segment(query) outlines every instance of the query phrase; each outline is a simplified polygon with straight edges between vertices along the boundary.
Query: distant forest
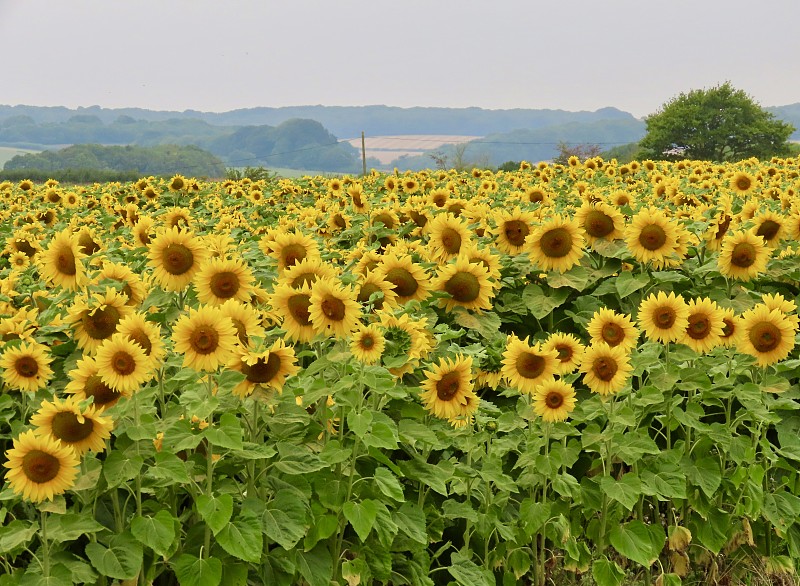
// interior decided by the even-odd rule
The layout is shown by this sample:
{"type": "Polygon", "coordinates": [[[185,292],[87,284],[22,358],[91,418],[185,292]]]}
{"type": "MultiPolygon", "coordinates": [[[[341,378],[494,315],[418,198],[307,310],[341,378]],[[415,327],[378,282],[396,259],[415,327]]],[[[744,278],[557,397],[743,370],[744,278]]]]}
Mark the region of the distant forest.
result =
{"type": "MultiPolygon", "coordinates": [[[[462,147],[461,156],[495,167],[509,160],[549,160],[556,155],[558,142],[598,145],[603,151],[611,151],[639,141],[645,135],[645,123],[630,114],[611,107],[593,111],[535,110],[531,109],[489,110],[478,108],[402,108],[382,106],[347,107],[317,106],[242,109],[223,113],[158,111],[134,108],[110,109],[96,106],[74,109],[62,107],[0,106],[0,146],[49,150],[80,144],[147,146],[172,145],[195,146],[216,156],[226,166],[265,166],[349,173],[360,172],[361,162],[359,150],[340,140],[358,137],[363,130],[367,136],[404,135],[408,134],[469,135],[483,137],[462,147]]],[[[800,129],[800,108],[799,104],[765,109],[800,129]]],[[[390,166],[413,169],[434,166],[430,154],[397,159],[390,166]]],[[[443,147],[435,154],[452,159],[458,147],[443,147]]],[[[378,160],[367,160],[368,167],[380,167],[378,160]]],[[[800,139],[800,130],[792,138],[800,139]]]]}

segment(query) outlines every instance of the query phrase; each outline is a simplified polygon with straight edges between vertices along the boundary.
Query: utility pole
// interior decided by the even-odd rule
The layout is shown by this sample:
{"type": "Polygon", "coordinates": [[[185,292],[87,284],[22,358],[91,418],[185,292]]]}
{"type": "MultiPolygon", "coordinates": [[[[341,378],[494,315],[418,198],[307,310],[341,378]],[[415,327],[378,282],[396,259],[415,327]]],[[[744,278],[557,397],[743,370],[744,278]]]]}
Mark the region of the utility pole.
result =
{"type": "Polygon", "coordinates": [[[367,175],[366,157],[365,144],[365,134],[363,130],[361,133],[362,156],[363,176],[367,175]]]}

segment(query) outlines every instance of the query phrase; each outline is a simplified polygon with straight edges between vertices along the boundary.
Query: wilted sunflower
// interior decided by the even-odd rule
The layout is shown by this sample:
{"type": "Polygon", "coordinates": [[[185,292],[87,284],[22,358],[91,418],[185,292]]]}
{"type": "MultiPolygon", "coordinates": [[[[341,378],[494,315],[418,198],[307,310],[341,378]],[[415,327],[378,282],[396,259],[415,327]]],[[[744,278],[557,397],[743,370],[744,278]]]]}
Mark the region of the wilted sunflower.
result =
{"type": "Polygon", "coordinates": [[[79,250],[78,242],[69,229],[65,229],[55,235],[47,248],[39,257],[39,264],[43,278],[54,285],[70,290],[76,290],[85,285],[88,281],[84,267],[81,261],[86,255],[79,250]]]}
{"type": "Polygon", "coordinates": [[[688,346],[700,354],[707,353],[720,343],[723,331],[724,324],[721,311],[715,302],[708,298],[690,299],[688,306],[687,326],[682,337],[677,341],[688,346]]]}
{"type": "Polygon", "coordinates": [[[638,261],[644,263],[663,263],[673,254],[677,245],[678,232],[676,227],[663,211],[654,207],[640,209],[632,219],[624,232],[627,248],[638,261]]]}
{"type": "Polygon", "coordinates": [[[347,338],[358,324],[361,314],[361,308],[352,289],[335,280],[323,279],[315,282],[312,287],[309,309],[309,317],[316,333],[326,335],[332,335],[337,338],[347,338]]]}
{"type": "Polygon", "coordinates": [[[207,256],[207,251],[203,245],[202,240],[191,232],[174,227],[160,230],[150,244],[148,251],[148,264],[154,269],[153,276],[158,284],[167,291],[182,291],[190,284],[199,268],[207,256]]]}
{"type": "Polygon", "coordinates": [[[129,315],[121,319],[118,325],[117,332],[125,336],[142,348],[151,361],[151,368],[156,369],[159,367],[166,354],[166,349],[163,341],[161,337],[161,330],[159,325],[153,322],[147,321],[146,314],[137,312],[129,315]]]}
{"type": "Polygon", "coordinates": [[[532,230],[532,225],[535,219],[534,213],[523,211],[518,207],[511,211],[503,210],[497,211],[494,216],[494,222],[496,227],[494,231],[496,248],[507,254],[515,255],[524,252],[527,238],[532,230]]]}
{"type": "Polygon", "coordinates": [[[592,342],[603,342],[612,347],[620,347],[627,353],[637,345],[639,331],[628,316],[607,308],[603,308],[595,312],[587,326],[587,330],[592,342]]]}
{"type": "Polygon", "coordinates": [[[532,394],[537,386],[554,379],[559,367],[558,353],[555,349],[545,350],[537,342],[532,346],[528,343],[528,339],[522,340],[513,335],[508,337],[506,348],[503,354],[503,362],[502,373],[509,384],[521,392],[532,394]]]}
{"type": "Polygon", "coordinates": [[[414,300],[422,300],[429,296],[430,283],[428,275],[425,269],[413,261],[409,255],[400,255],[393,252],[385,254],[380,264],[375,270],[377,276],[393,285],[393,290],[397,297],[397,301],[402,304],[414,300]]]}
{"type": "Polygon", "coordinates": [[[449,312],[458,306],[471,310],[490,310],[492,306],[492,299],[494,295],[494,288],[489,278],[489,274],[483,264],[470,262],[466,256],[458,256],[456,260],[443,267],[432,281],[431,286],[433,290],[446,293],[447,297],[440,299],[440,303],[449,312]]]}
{"type": "Polygon", "coordinates": [[[52,360],[47,346],[34,341],[32,342],[22,342],[18,345],[7,345],[0,360],[0,366],[3,370],[2,379],[8,387],[22,391],[33,392],[46,387],[52,376],[53,372],[49,365],[52,360]]]}
{"type": "Polygon", "coordinates": [[[7,461],[4,465],[8,470],[5,477],[8,484],[15,494],[19,494],[35,503],[45,500],[52,500],[54,496],[60,495],[73,486],[78,472],[79,458],[71,448],[63,445],[59,441],[47,436],[38,436],[30,430],[23,433],[13,441],[13,448],[6,452],[7,461]]]}
{"type": "Polygon", "coordinates": [[[583,357],[580,369],[584,374],[583,380],[590,390],[603,396],[617,393],[623,389],[632,370],[627,352],[621,347],[611,347],[603,342],[597,342],[588,347],[583,357]]]}
{"type": "Polygon", "coordinates": [[[574,221],[583,228],[587,240],[590,245],[599,239],[610,241],[623,237],[624,218],[620,212],[612,206],[604,202],[590,203],[586,202],[575,212],[574,221]]]}
{"type": "Polygon", "coordinates": [[[52,402],[44,400],[39,410],[30,418],[30,423],[36,427],[35,431],[36,435],[48,436],[60,441],[62,445],[70,447],[75,451],[76,455],[81,456],[88,451],[101,452],[105,449],[105,440],[109,438],[113,427],[113,420],[109,417],[105,417],[99,414],[96,407],[92,405],[82,408],[78,399],[73,395],[63,400],[56,397],[52,402]]]}
{"type": "Polygon", "coordinates": [[[199,301],[204,304],[215,305],[220,305],[230,299],[234,299],[244,302],[249,301],[255,279],[249,266],[242,259],[229,259],[217,257],[209,259],[202,263],[193,280],[199,301]]]}
{"type": "Polygon", "coordinates": [[[260,243],[261,250],[268,254],[277,260],[278,264],[278,271],[280,272],[306,258],[319,258],[319,253],[316,241],[311,237],[297,230],[293,232],[280,231],[275,234],[269,239],[265,236],[260,243]]]}
{"type": "Polygon", "coordinates": [[[755,357],[759,366],[767,366],[778,362],[786,358],[794,347],[797,325],[778,309],[769,309],[765,304],[760,304],[742,314],[740,325],[742,331],[738,347],[739,351],[755,357]]]}
{"type": "Polygon", "coordinates": [[[142,347],[123,334],[115,333],[112,337],[104,341],[98,348],[94,357],[102,381],[113,389],[126,394],[132,393],[139,389],[141,385],[149,380],[153,374],[152,369],[153,363],[145,353],[142,347]]]}
{"type": "Polygon", "coordinates": [[[422,390],[421,399],[426,409],[439,418],[450,420],[471,415],[477,410],[479,400],[473,391],[472,368],[472,358],[463,356],[459,354],[453,360],[445,358],[439,360],[438,364],[433,365],[431,370],[425,371],[425,379],[419,384],[422,390]]]}
{"type": "Polygon", "coordinates": [[[458,256],[460,252],[470,245],[471,239],[468,223],[448,213],[439,213],[427,225],[432,258],[442,261],[446,261],[458,256]]]}
{"type": "Polygon", "coordinates": [[[287,378],[293,376],[301,369],[297,364],[294,350],[291,346],[287,346],[282,339],[277,339],[268,350],[258,352],[241,347],[237,348],[228,362],[228,368],[245,374],[245,379],[232,390],[232,394],[241,398],[249,396],[258,386],[272,389],[281,393],[287,378]]]}
{"type": "Polygon", "coordinates": [[[174,325],[172,337],[175,351],[184,355],[183,366],[192,368],[199,371],[216,371],[219,366],[227,363],[236,346],[238,338],[236,330],[231,320],[223,315],[219,307],[211,306],[201,306],[189,310],[187,314],[182,315],[174,325]]]}
{"type": "Polygon", "coordinates": [[[374,364],[380,359],[385,347],[385,338],[379,329],[374,325],[362,325],[351,335],[349,347],[352,354],[359,362],[366,364],[374,364]]]}
{"type": "Polygon", "coordinates": [[[557,367],[557,374],[562,375],[570,373],[579,367],[585,347],[574,335],[557,332],[550,335],[542,345],[542,349],[546,351],[555,350],[557,353],[558,362],[557,367]]]}
{"type": "Polygon", "coordinates": [[[270,304],[274,312],[282,321],[282,327],[286,333],[286,337],[290,340],[301,342],[309,342],[315,337],[315,330],[310,319],[311,289],[310,285],[303,285],[299,288],[295,288],[287,284],[278,284],[271,295],[270,304]]]}
{"type": "Polygon", "coordinates": [[[106,409],[112,407],[123,397],[129,397],[131,393],[123,393],[112,388],[101,380],[96,362],[93,358],[84,358],[78,360],[74,369],[69,372],[70,381],[65,388],[65,393],[73,394],[78,402],[90,399],[98,409],[106,409]]]}
{"type": "Polygon", "coordinates": [[[564,421],[574,409],[576,402],[576,394],[574,389],[571,385],[560,380],[552,380],[544,383],[536,388],[532,396],[534,413],[542,417],[543,422],[553,422],[564,421]]]}
{"type": "Polygon", "coordinates": [[[758,236],[751,230],[728,233],[723,239],[718,259],[718,270],[724,276],[741,281],[749,281],[757,278],[758,274],[766,271],[767,265],[771,252],[762,238],[758,236]]]}
{"type": "Polygon", "coordinates": [[[120,320],[134,311],[132,307],[127,304],[127,296],[107,286],[103,294],[97,293],[90,297],[81,296],[68,310],[68,320],[71,324],[75,332],[75,338],[79,348],[90,354],[106,339],[111,337],[116,331],[120,320]]]}
{"type": "Polygon", "coordinates": [[[556,215],[532,231],[527,240],[527,248],[531,261],[544,271],[553,270],[562,273],[577,265],[584,253],[583,247],[584,240],[575,221],[556,215]]]}
{"type": "Polygon", "coordinates": [[[683,336],[688,324],[689,309],[685,301],[680,295],[676,296],[672,291],[668,294],[662,291],[657,294],[652,294],[642,301],[639,307],[637,318],[648,339],[664,343],[675,342],[683,336]]]}

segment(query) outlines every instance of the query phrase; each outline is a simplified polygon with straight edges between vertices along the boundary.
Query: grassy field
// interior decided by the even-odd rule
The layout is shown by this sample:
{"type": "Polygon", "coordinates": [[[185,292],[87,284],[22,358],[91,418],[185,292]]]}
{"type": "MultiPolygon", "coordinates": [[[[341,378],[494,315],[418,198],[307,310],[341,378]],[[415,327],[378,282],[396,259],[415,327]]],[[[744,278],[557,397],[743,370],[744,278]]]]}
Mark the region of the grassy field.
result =
{"type": "Polygon", "coordinates": [[[39,152],[39,151],[27,149],[23,149],[14,147],[6,147],[0,146],[0,169],[4,166],[6,162],[12,158],[17,155],[31,153],[39,152]]]}

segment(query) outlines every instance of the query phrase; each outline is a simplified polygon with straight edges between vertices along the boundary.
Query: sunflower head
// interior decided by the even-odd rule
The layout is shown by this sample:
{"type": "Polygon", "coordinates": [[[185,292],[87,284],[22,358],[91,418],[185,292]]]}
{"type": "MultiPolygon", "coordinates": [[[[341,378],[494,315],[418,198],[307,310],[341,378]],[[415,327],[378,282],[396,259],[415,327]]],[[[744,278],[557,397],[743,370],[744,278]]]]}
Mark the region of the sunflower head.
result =
{"type": "Polygon", "coordinates": [[[54,496],[60,495],[73,486],[78,472],[79,458],[70,447],[62,445],[58,440],[46,435],[37,435],[31,430],[23,433],[13,441],[13,448],[6,452],[8,460],[4,465],[7,469],[6,479],[12,491],[35,503],[47,500],[52,500],[54,496]]]}

